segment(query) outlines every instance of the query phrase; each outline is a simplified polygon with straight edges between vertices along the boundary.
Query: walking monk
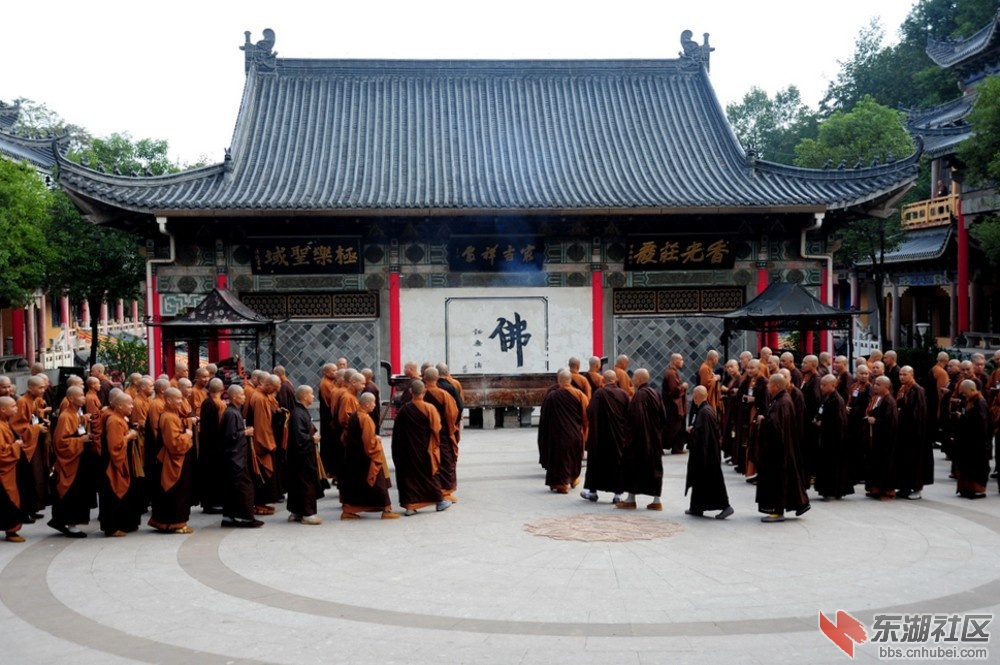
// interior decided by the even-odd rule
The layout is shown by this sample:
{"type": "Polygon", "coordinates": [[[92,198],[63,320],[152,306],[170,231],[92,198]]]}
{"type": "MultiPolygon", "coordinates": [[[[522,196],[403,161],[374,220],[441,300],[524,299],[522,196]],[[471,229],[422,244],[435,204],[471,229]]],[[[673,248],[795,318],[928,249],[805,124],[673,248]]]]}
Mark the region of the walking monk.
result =
{"type": "Polygon", "coordinates": [[[781,522],[785,520],[784,513],[793,509],[798,517],[810,509],[809,500],[803,486],[795,436],[801,425],[796,421],[792,400],[787,391],[787,381],[779,372],[768,378],[767,390],[769,398],[766,415],[760,416],[758,475],[756,498],[759,512],[766,513],[761,522],[781,522]]]}
{"type": "Polygon", "coordinates": [[[616,504],[621,501],[621,494],[624,490],[622,464],[625,442],[625,422],[629,401],[628,395],[616,384],[614,371],[608,370],[601,386],[596,389],[587,410],[588,429],[587,448],[587,465],[582,498],[594,502],[598,501],[598,491],[609,491],[613,493],[612,502],[616,504]]]}
{"type": "Polygon", "coordinates": [[[636,509],[636,494],[650,495],[653,501],[645,507],[650,510],[662,511],[661,499],[663,470],[662,463],[662,447],[664,422],[663,409],[659,394],[651,384],[648,370],[642,368],[635,371],[633,378],[636,389],[627,409],[625,447],[623,460],[625,485],[628,496],[615,507],[622,509],[636,509]]]}
{"type": "Polygon", "coordinates": [[[733,514],[734,510],[730,503],[722,471],[720,444],[722,434],[717,413],[708,400],[708,389],[703,385],[698,385],[693,392],[693,422],[689,430],[690,455],[687,461],[686,490],[691,489],[690,507],[684,513],[695,516],[702,516],[706,510],[720,510],[715,519],[725,519],[733,514]]]}
{"type": "Polygon", "coordinates": [[[420,508],[434,505],[437,511],[444,511],[453,504],[444,497],[436,476],[440,462],[440,418],[436,410],[424,400],[425,388],[423,381],[415,378],[410,384],[410,400],[399,409],[394,423],[391,450],[396,473],[400,504],[405,510],[407,516],[415,515],[420,508]]]}
{"type": "Polygon", "coordinates": [[[129,419],[134,407],[134,401],[128,393],[119,393],[112,401],[112,411],[107,419],[103,433],[100,474],[98,480],[98,488],[100,504],[99,521],[101,530],[107,537],[121,537],[138,529],[140,522],[140,509],[133,496],[132,460],[137,458],[136,447],[140,432],[130,424],[129,419]]]}
{"type": "Polygon", "coordinates": [[[389,490],[391,486],[386,459],[380,438],[376,433],[375,423],[372,415],[378,404],[374,394],[364,392],[359,398],[359,411],[353,414],[348,423],[345,436],[345,457],[339,484],[342,520],[358,519],[363,512],[380,512],[382,519],[395,519],[400,515],[392,511],[389,490]]]}
{"type": "Polygon", "coordinates": [[[541,464],[546,470],[545,484],[554,492],[568,494],[570,487],[576,487],[580,481],[584,448],[588,428],[586,411],[589,403],[585,395],[571,385],[571,372],[564,368],[557,373],[557,385],[549,389],[542,402],[539,421],[538,440],[541,464]]]}

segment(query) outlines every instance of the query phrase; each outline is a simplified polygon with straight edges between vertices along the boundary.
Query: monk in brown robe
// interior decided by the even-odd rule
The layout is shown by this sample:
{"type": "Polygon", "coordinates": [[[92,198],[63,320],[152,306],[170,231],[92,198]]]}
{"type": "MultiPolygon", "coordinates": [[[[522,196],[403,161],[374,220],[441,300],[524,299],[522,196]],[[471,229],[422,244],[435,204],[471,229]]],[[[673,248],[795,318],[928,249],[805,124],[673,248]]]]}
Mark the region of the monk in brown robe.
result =
{"type": "Polygon", "coordinates": [[[779,367],[782,369],[787,369],[790,374],[790,380],[794,386],[801,387],[803,380],[803,372],[795,366],[795,362],[794,355],[790,352],[783,352],[779,357],[779,367]]]}
{"type": "Polygon", "coordinates": [[[857,483],[865,480],[868,474],[868,464],[870,440],[870,427],[867,421],[869,403],[874,399],[874,388],[870,381],[870,372],[866,363],[862,363],[857,366],[855,373],[855,379],[850,390],[846,406],[848,417],[848,432],[847,443],[848,451],[851,461],[851,475],[853,482],[857,483]]]}
{"type": "Polygon", "coordinates": [[[10,423],[17,438],[23,442],[18,462],[17,475],[20,505],[24,512],[23,521],[32,524],[43,516],[39,513],[45,508],[47,496],[48,469],[47,452],[44,448],[44,440],[49,430],[48,411],[44,404],[43,395],[48,384],[43,376],[37,375],[29,378],[27,391],[16,400],[17,410],[10,423]]]}
{"type": "Polygon", "coordinates": [[[113,386],[106,374],[106,369],[103,364],[96,363],[91,367],[90,376],[98,380],[98,386],[99,406],[104,407],[109,405],[110,392],[113,386]]]}
{"type": "MultiPolygon", "coordinates": [[[[928,421],[925,389],[916,383],[913,369],[910,365],[898,368],[899,387],[896,396],[899,421],[897,443],[893,465],[897,496],[913,500],[921,499],[924,485],[933,483],[933,448],[927,428],[928,421]]],[[[885,356],[887,360],[891,352],[887,351],[885,356]]]]}
{"type": "Polygon", "coordinates": [[[848,417],[846,406],[838,391],[838,377],[831,373],[819,380],[822,397],[815,413],[807,425],[816,432],[817,452],[815,486],[816,490],[824,500],[831,498],[838,499],[854,493],[854,484],[851,472],[851,459],[847,449],[848,417]]]}
{"type": "Polygon", "coordinates": [[[889,500],[895,498],[895,488],[893,462],[897,445],[898,425],[898,413],[890,379],[883,375],[875,378],[874,395],[867,410],[867,421],[870,427],[870,441],[868,467],[868,473],[866,479],[866,495],[871,498],[889,500]]]}
{"type": "Polygon", "coordinates": [[[246,420],[253,428],[254,433],[252,443],[254,468],[256,473],[255,484],[255,515],[273,515],[276,509],[271,504],[280,500],[273,460],[273,455],[278,443],[275,438],[274,421],[277,405],[273,398],[278,386],[268,380],[269,376],[265,372],[258,387],[249,395],[246,420]]]}
{"type": "Polygon", "coordinates": [[[160,470],[159,483],[153,485],[152,512],[148,524],[159,532],[185,534],[194,531],[187,525],[190,515],[194,460],[193,431],[184,413],[183,396],[178,388],[170,388],[165,393],[166,409],[160,417],[159,429],[161,446],[158,458],[160,470]]]}
{"type": "Polygon", "coordinates": [[[440,461],[440,417],[436,409],[424,400],[425,386],[421,380],[415,378],[409,385],[411,399],[398,410],[393,429],[391,453],[396,472],[396,483],[399,493],[399,501],[407,516],[415,515],[420,508],[434,505],[437,511],[442,511],[453,505],[451,501],[444,498],[437,477],[440,461]]]}
{"type": "Polygon", "coordinates": [[[309,525],[317,525],[322,523],[322,519],[317,515],[317,498],[320,492],[317,459],[320,436],[312,421],[308,410],[314,400],[313,388],[304,384],[296,389],[294,395],[295,401],[288,426],[289,431],[287,452],[288,492],[286,507],[289,513],[289,521],[309,525]]]}
{"type": "Polygon", "coordinates": [[[736,452],[736,429],[739,410],[739,389],[743,380],[738,360],[731,359],[726,362],[724,369],[726,375],[720,385],[722,405],[721,413],[719,413],[723,439],[722,444],[722,453],[726,464],[733,465],[736,452]]]}
{"type": "Polygon", "coordinates": [[[135,455],[134,446],[138,443],[139,431],[128,421],[134,407],[134,400],[126,393],[120,393],[112,401],[112,410],[106,421],[103,433],[102,456],[98,487],[100,502],[99,522],[101,530],[107,537],[121,537],[138,529],[141,514],[131,494],[133,478],[131,460],[135,455]]]}
{"type": "MultiPolygon", "coordinates": [[[[320,450],[320,459],[324,476],[328,479],[332,477],[335,462],[332,458],[335,448],[333,429],[333,414],[331,407],[337,385],[337,368],[335,363],[325,363],[321,371],[322,375],[319,386],[319,418],[320,422],[319,429],[321,437],[320,450]]],[[[330,486],[328,480],[324,487],[330,486]]]]}
{"type": "Polygon", "coordinates": [[[571,374],[571,384],[585,395],[589,400],[592,396],[592,392],[590,383],[584,375],[580,371],[581,362],[579,358],[570,357],[567,366],[571,374]]]}
{"type": "Polygon", "coordinates": [[[81,412],[87,400],[82,389],[74,386],[67,389],[68,407],[61,411],[52,437],[53,448],[56,460],[54,469],[56,485],[55,494],[52,498],[52,516],[47,525],[71,538],[84,538],[87,534],[80,530],[77,526],[89,524],[91,503],[88,493],[93,489],[93,481],[85,476],[85,466],[82,462],[86,448],[92,448],[91,420],[81,412]]]}
{"type": "Polygon", "coordinates": [[[429,367],[424,370],[423,379],[425,386],[425,400],[437,409],[441,419],[440,444],[441,453],[438,480],[445,498],[454,502],[458,501],[455,495],[457,489],[457,463],[459,452],[460,430],[458,425],[459,419],[459,412],[457,403],[450,393],[441,388],[437,367],[429,367]]]}
{"type": "Polygon", "coordinates": [[[624,480],[622,464],[624,451],[626,419],[629,397],[617,384],[615,374],[612,370],[608,370],[605,382],[595,391],[587,410],[588,431],[587,444],[587,468],[581,498],[595,502],[599,500],[598,491],[608,491],[613,493],[612,502],[616,504],[621,501],[621,495],[624,490],[624,480]]]}
{"type": "Polygon", "coordinates": [[[742,381],[738,390],[739,409],[736,426],[736,455],[734,459],[734,466],[736,471],[745,475],[748,482],[755,482],[757,477],[757,465],[759,453],[759,416],[766,413],[769,395],[767,380],[762,374],[762,365],[759,359],[751,359],[747,365],[746,374],[742,381]]]}
{"type": "Polygon", "coordinates": [[[756,500],[759,512],[765,513],[762,522],[781,522],[785,520],[784,512],[794,510],[799,517],[811,508],[803,485],[795,438],[800,426],[796,420],[792,400],[787,391],[787,380],[779,372],[768,378],[767,390],[769,398],[766,413],[758,416],[760,425],[756,500]]]}
{"type": "MultiPolygon", "coordinates": [[[[804,424],[812,419],[817,410],[822,397],[820,384],[819,363],[817,356],[810,354],[803,358],[801,366],[802,379],[800,387],[804,400],[803,422],[804,424]]],[[[815,429],[804,426],[801,444],[802,455],[801,459],[803,476],[810,487],[816,474],[816,464],[818,440],[818,433],[815,429]]]]}
{"type": "Polygon", "coordinates": [[[16,477],[17,464],[22,452],[23,440],[17,437],[10,425],[10,421],[15,416],[17,409],[15,399],[3,394],[0,398],[0,527],[5,533],[5,540],[9,542],[24,542],[25,538],[17,533],[22,527],[23,517],[16,477]]]}
{"type": "Polygon", "coordinates": [[[363,512],[379,512],[383,519],[396,519],[400,514],[392,511],[389,489],[391,485],[387,463],[381,439],[377,434],[373,415],[377,406],[377,400],[373,394],[365,392],[359,398],[359,410],[351,416],[345,434],[345,458],[339,485],[340,494],[339,499],[342,505],[341,520],[358,519],[363,512]]]}
{"type": "Polygon", "coordinates": [[[947,392],[950,380],[946,367],[949,361],[948,353],[942,351],[938,353],[935,364],[931,369],[928,376],[927,391],[926,395],[929,419],[928,426],[932,444],[943,440],[941,430],[945,425],[948,417],[947,400],[947,392]]]}
{"type": "Polygon", "coordinates": [[[634,395],[635,389],[632,380],[629,376],[627,370],[631,360],[626,355],[622,354],[617,357],[615,364],[614,370],[616,374],[616,378],[619,385],[630,397],[634,395]]]}
{"type": "Polygon", "coordinates": [[[662,388],[662,401],[665,418],[663,449],[669,449],[672,454],[685,454],[687,415],[688,408],[687,399],[688,383],[683,380],[681,372],[684,366],[684,359],[680,354],[674,353],[671,357],[670,364],[664,372],[662,388]]]}
{"type": "Polygon", "coordinates": [[[848,360],[846,356],[837,356],[833,364],[832,374],[838,378],[837,391],[841,396],[846,406],[848,402],[854,380],[853,376],[849,370],[848,365],[848,360]]]}
{"type": "Polygon", "coordinates": [[[589,401],[583,393],[572,386],[571,373],[564,367],[557,374],[557,385],[549,389],[541,404],[538,433],[538,442],[541,464],[546,470],[545,484],[554,492],[567,494],[570,488],[579,485],[588,423],[586,413],[589,401]]]}
{"type": "Polygon", "coordinates": [[[715,519],[726,519],[735,512],[730,503],[722,471],[720,444],[722,437],[722,432],[716,411],[708,401],[709,390],[703,385],[698,385],[692,393],[693,400],[692,425],[688,428],[690,452],[687,462],[685,493],[691,491],[690,505],[685,514],[701,517],[707,510],[720,510],[715,519]]]}
{"type": "Polygon", "coordinates": [[[662,461],[662,449],[664,422],[664,409],[658,392],[650,383],[649,371],[641,367],[632,375],[636,390],[629,403],[626,415],[625,444],[623,455],[624,486],[628,494],[615,508],[634,510],[637,506],[636,495],[641,494],[652,496],[652,501],[645,507],[650,510],[662,511],[661,499],[663,470],[662,461]]]}
{"type": "Polygon", "coordinates": [[[986,487],[989,477],[989,464],[991,423],[988,405],[972,379],[964,379],[959,386],[959,392],[963,401],[963,407],[958,419],[955,444],[952,453],[954,464],[954,474],[957,480],[957,493],[964,498],[975,499],[985,497],[986,487]]]}
{"type": "Polygon", "coordinates": [[[207,514],[222,514],[224,489],[222,480],[224,476],[223,463],[223,447],[220,433],[223,414],[227,407],[222,398],[225,383],[220,379],[211,379],[207,387],[207,398],[202,401],[199,413],[199,444],[196,473],[199,489],[198,494],[203,512],[207,514]]]}
{"type": "Polygon", "coordinates": [[[254,518],[254,493],[251,443],[247,440],[254,435],[253,427],[247,425],[243,415],[243,407],[247,398],[243,387],[233,383],[228,389],[229,403],[222,414],[219,432],[220,445],[223,459],[221,467],[222,473],[219,480],[223,488],[222,502],[223,511],[222,527],[237,528],[258,528],[264,525],[263,521],[254,518]]]}

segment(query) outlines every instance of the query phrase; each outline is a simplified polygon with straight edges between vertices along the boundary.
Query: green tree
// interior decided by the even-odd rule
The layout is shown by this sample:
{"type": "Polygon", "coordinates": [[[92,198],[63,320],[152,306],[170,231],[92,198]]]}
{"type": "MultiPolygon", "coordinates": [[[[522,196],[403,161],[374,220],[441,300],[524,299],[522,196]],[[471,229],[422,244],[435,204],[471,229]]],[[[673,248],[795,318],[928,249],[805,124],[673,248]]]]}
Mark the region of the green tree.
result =
{"type": "Polygon", "coordinates": [[[71,161],[82,163],[85,159],[94,169],[101,165],[109,172],[116,171],[126,175],[132,173],[151,175],[160,175],[177,172],[181,169],[168,158],[168,141],[145,138],[133,141],[129,133],[114,133],[106,138],[93,138],[78,151],[72,151],[67,155],[71,161]]]}
{"type": "Polygon", "coordinates": [[[850,112],[836,111],[824,122],[820,123],[816,139],[804,139],[795,148],[796,155],[795,164],[802,167],[820,168],[830,160],[835,165],[846,162],[848,169],[859,163],[867,167],[876,157],[885,163],[890,155],[902,157],[912,154],[914,147],[911,139],[904,126],[902,113],[878,104],[869,97],[864,97],[850,112]]]}
{"type": "Polygon", "coordinates": [[[800,93],[796,86],[792,85],[776,93],[773,99],[761,88],[754,86],[744,96],[741,102],[727,105],[726,114],[737,136],[744,147],[753,149],[759,158],[782,163],[792,163],[795,157],[794,148],[802,139],[816,136],[817,126],[817,115],[802,102],[800,93]]]}
{"type": "Polygon", "coordinates": [[[45,233],[48,220],[48,211],[52,195],[34,170],[26,164],[0,158],[0,246],[0,307],[18,307],[26,305],[33,293],[42,286],[44,281],[46,260],[49,254],[45,233]]]}
{"type": "Polygon", "coordinates": [[[975,183],[1000,182],[1000,76],[992,76],[978,86],[975,105],[967,120],[974,130],[974,137],[962,143],[957,153],[966,166],[969,180],[975,183]]]}
{"type": "MultiPolygon", "coordinates": [[[[144,279],[145,262],[138,249],[138,239],[130,233],[106,227],[97,226],[85,221],[66,195],[59,192],[54,195],[48,237],[49,245],[55,260],[49,262],[47,282],[52,292],[65,294],[76,304],[87,302],[92,312],[99,311],[101,303],[114,303],[119,299],[129,300],[138,298],[141,293],[140,282],[144,279]]],[[[98,333],[99,317],[92,315],[92,340],[90,364],[97,362],[99,347],[98,333]]]]}
{"type": "Polygon", "coordinates": [[[131,373],[138,373],[143,374],[147,373],[147,347],[141,340],[119,339],[102,341],[99,345],[98,357],[100,362],[108,368],[110,374],[115,375],[120,381],[124,381],[131,373]]]}
{"type": "Polygon", "coordinates": [[[870,262],[875,290],[879,295],[876,299],[879,318],[879,340],[884,343],[888,338],[885,301],[881,296],[885,280],[885,255],[897,249],[900,245],[904,236],[899,214],[897,213],[888,218],[865,218],[851,222],[838,232],[840,244],[836,254],[839,259],[851,266],[856,266],[863,261],[870,262]]]}

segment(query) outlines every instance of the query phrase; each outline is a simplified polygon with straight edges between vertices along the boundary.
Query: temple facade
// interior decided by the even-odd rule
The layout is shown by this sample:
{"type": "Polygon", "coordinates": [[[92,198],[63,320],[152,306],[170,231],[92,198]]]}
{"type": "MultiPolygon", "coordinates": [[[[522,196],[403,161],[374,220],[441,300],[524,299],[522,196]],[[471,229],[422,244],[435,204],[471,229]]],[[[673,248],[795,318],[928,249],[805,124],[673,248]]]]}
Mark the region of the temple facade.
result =
{"type": "MultiPolygon", "coordinates": [[[[59,158],[59,181],[93,222],[133,229],[148,239],[147,315],[152,322],[166,321],[195,306],[216,286],[228,288],[249,308],[276,321],[276,355],[294,381],[316,383],[322,363],[343,355],[356,367],[388,362],[397,373],[406,360],[445,360],[456,373],[553,372],[571,357],[630,355],[634,366],[660,373],[673,351],[693,360],[719,344],[723,313],[740,307],[774,281],[799,282],[832,304],[834,268],[826,233],[862,215],[887,214],[887,208],[916,177],[919,154],[873,167],[802,169],[758,160],[738,143],[710,84],[708,66],[712,47],[683,35],[678,58],[658,60],[478,61],[337,60],[277,58],[271,30],[261,40],[244,42],[246,84],[232,141],[221,163],[169,176],[112,176],[59,158]]],[[[173,359],[154,326],[149,331],[154,372],[173,359]]],[[[211,356],[252,353],[222,345],[207,350],[211,356]]],[[[746,332],[734,345],[765,342],[746,332]]]]}

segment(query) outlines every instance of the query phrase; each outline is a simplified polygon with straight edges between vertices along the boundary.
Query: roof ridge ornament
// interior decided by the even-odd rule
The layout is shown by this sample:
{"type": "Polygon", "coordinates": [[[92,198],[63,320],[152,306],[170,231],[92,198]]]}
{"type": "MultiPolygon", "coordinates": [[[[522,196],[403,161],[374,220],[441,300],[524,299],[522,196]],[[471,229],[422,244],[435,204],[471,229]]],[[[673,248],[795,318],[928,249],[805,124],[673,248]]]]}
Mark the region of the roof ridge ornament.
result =
{"type": "Polygon", "coordinates": [[[679,54],[682,64],[687,67],[703,66],[707,72],[709,69],[711,52],[716,49],[709,45],[709,33],[703,33],[703,42],[700,46],[693,38],[693,32],[690,30],[684,30],[681,34],[680,39],[682,50],[679,54]]]}
{"type": "Polygon", "coordinates": [[[272,49],[275,43],[275,32],[271,29],[267,28],[263,30],[263,38],[255,43],[251,42],[251,31],[245,31],[245,44],[239,47],[245,54],[245,72],[249,74],[251,67],[255,65],[259,71],[274,71],[276,64],[276,58],[277,52],[272,49]]]}

